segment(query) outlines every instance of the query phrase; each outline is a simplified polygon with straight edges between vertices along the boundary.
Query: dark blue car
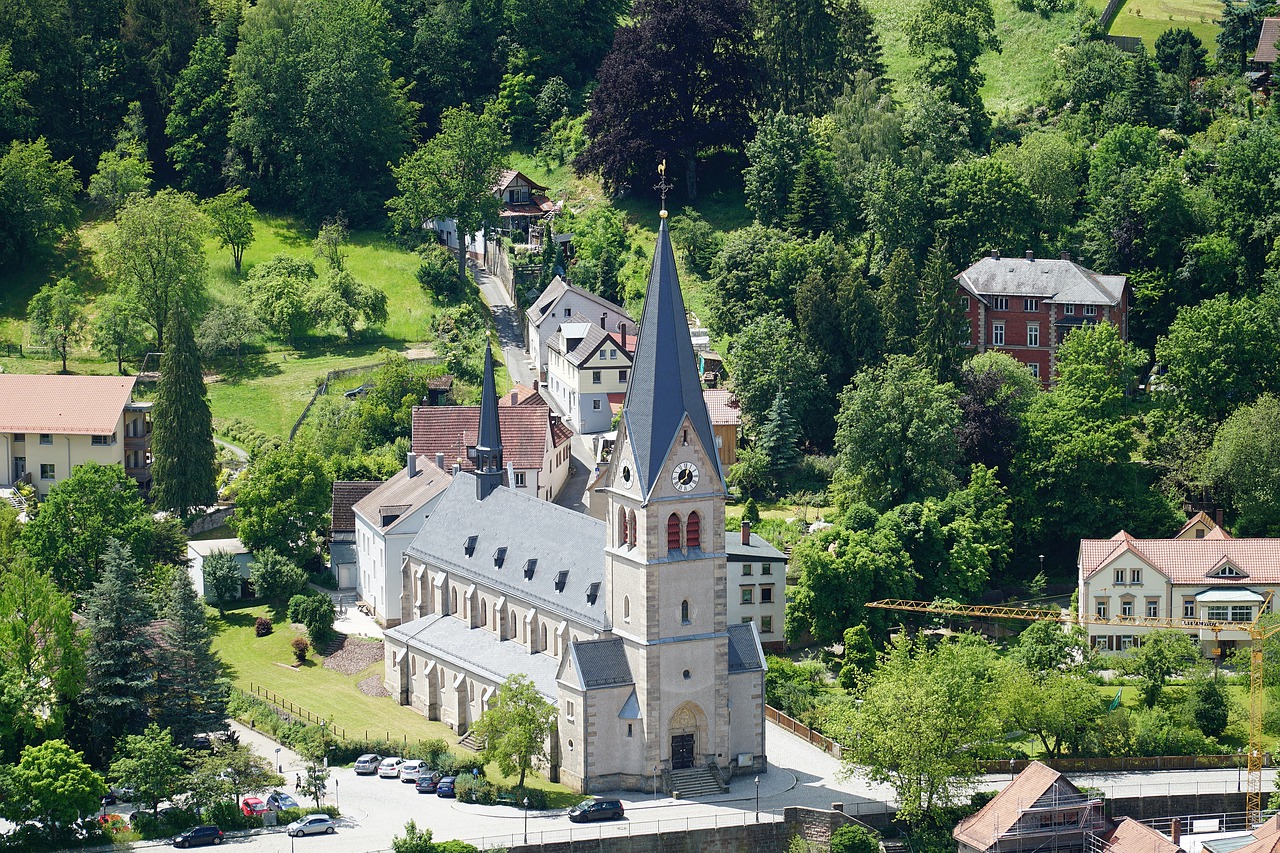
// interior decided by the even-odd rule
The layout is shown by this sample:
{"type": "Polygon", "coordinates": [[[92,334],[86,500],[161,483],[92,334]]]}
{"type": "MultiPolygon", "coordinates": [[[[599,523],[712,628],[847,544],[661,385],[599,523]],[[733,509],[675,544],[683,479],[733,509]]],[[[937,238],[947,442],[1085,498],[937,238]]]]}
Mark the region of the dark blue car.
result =
{"type": "Polygon", "coordinates": [[[437,796],[447,798],[452,798],[456,796],[455,789],[455,785],[456,777],[450,776],[442,778],[438,783],[436,790],[437,796]]]}

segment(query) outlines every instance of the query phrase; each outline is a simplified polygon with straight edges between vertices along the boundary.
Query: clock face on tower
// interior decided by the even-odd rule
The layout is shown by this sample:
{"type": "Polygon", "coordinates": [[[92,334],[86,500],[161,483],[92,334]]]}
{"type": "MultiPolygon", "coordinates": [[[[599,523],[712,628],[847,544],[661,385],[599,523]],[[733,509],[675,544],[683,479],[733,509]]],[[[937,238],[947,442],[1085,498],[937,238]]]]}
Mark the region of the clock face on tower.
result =
{"type": "Polygon", "coordinates": [[[699,475],[699,471],[696,465],[691,462],[683,462],[675,468],[672,474],[673,485],[680,491],[685,492],[692,490],[696,486],[699,475]]]}

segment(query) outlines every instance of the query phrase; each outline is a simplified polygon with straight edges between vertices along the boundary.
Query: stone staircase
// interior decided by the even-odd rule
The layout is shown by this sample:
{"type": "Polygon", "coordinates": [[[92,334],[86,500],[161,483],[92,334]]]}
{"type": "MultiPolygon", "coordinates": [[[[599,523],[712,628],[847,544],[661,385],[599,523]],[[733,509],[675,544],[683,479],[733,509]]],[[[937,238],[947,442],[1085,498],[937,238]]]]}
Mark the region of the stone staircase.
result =
{"type": "Polygon", "coordinates": [[[484,746],[484,742],[473,734],[470,730],[458,740],[459,745],[471,751],[478,752],[482,750],[484,746]]]}
{"type": "Polygon", "coordinates": [[[669,771],[665,773],[667,789],[673,797],[684,799],[694,798],[723,793],[723,788],[717,774],[710,767],[703,767],[669,771]]]}

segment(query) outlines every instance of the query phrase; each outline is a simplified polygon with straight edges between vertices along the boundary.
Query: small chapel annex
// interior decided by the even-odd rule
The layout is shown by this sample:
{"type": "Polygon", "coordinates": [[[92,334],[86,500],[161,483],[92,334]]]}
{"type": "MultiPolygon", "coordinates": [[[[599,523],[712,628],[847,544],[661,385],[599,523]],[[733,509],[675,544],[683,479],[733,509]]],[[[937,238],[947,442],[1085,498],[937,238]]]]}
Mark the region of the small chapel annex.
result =
{"type": "Polygon", "coordinates": [[[724,775],[765,771],[764,656],[755,623],[727,624],[725,484],[697,369],[664,210],[662,214],[634,361],[612,462],[593,499],[606,501],[605,522],[533,497],[505,484],[491,353],[486,353],[478,444],[468,450],[477,470],[456,475],[405,554],[401,587],[410,619],[385,633],[385,684],[398,701],[465,734],[507,674],[524,673],[559,712],[549,748],[549,777],[584,793],[650,789],[672,771],[706,768],[724,775]]]}

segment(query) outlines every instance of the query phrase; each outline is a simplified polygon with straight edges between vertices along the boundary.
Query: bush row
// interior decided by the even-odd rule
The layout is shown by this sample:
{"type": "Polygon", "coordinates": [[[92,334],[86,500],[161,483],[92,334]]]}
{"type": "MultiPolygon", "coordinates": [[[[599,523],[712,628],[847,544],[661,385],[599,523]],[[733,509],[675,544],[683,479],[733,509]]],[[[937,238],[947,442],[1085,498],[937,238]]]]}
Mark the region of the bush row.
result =
{"type": "Polygon", "coordinates": [[[544,790],[500,785],[485,778],[459,775],[455,785],[455,792],[458,799],[464,802],[486,805],[509,804],[521,809],[527,797],[529,810],[545,810],[549,804],[549,794],[544,790]]]}
{"type": "Polygon", "coordinates": [[[232,418],[227,420],[219,419],[215,420],[215,430],[219,432],[244,449],[253,457],[257,457],[263,452],[280,448],[283,444],[278,437],[269,436],[250,424],[238,418],[232,418]]]}

